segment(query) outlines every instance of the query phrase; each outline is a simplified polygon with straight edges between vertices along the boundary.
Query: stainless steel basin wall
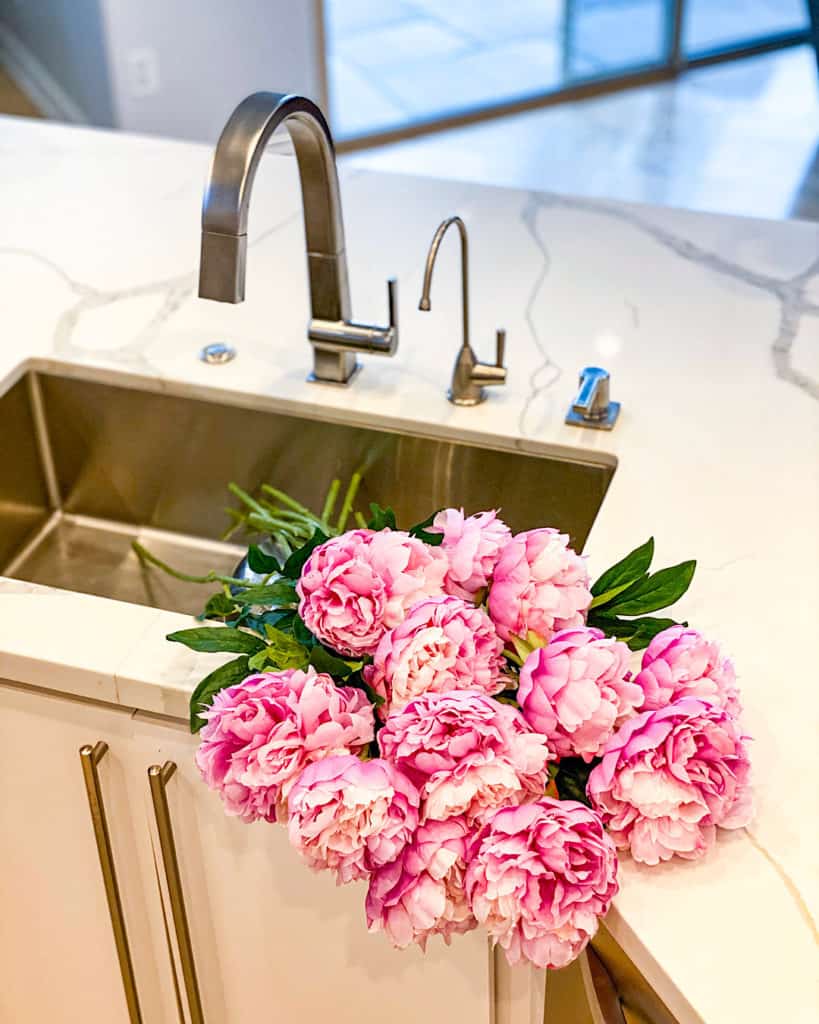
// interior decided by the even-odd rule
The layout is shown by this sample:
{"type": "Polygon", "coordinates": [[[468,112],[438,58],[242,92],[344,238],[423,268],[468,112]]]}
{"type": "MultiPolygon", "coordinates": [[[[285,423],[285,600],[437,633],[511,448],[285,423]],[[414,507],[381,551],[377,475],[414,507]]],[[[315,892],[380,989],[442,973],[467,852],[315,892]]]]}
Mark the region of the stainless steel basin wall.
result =
{"type": "Polygon", "coordinates": [[[614,470],[614,458],[607,464],[571,461],[361,427],[46,374],[28,374],[0,399],[0,434],[5,452],[0,467],[0,572],[48,584],[187,611],[199,607],[199,598],[194,602],[124,584],[125,575],[139,575],[130,540],[157,531],[158,553],[188,573],[228,566],[235,553],[217,542],[226,527],[227,483],[233,481],[252,493],[263,482],[273,483],[310,507],[321,508],[329,481],[338,476],[344,484],[356,470],[364,473],[357,506],[366,511],[370,500],[393,506],[400,525],[410,526],[441,506],[462,504],[467,512],[496,507],[515,531],[549,523],[569,533],[579,548],[585,541],[614,470]]]}

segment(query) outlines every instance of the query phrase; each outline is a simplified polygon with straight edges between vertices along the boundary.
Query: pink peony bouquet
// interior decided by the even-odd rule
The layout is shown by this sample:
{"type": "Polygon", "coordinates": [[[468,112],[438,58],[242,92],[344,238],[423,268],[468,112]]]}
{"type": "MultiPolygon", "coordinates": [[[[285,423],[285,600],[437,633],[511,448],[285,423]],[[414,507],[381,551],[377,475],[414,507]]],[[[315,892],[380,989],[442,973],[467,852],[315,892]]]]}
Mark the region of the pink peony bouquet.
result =
{"type": "Polygon", "coordinates": [[[229,651],[236,656],[204,679],[191,697],[191,727],[200,737],[196,766],[231,816],[286,825],[291,844],[309,868],[333,873],[338,883],[364,882],[366,925],[401,948],[484,928],[512,964],[527,962],[542,968],[566,966],[585,948],[618,891],[618,851],[645,865],[703,857],[715,844],[718,830],[743,827],[751,815],[748,753],[733,665],[712,642],[687,625],[652,614],[678,601],[693,579],[693,561],[652,572],[653,540],[637,548],[591,583],[585,558],[573,550],[568,536],[548,527],[513,533],[493,509],[468,516],[460,509],[442,509],[417,526],[400,531],[391,510],[372,506],[372,520],[346,532],[344,515],[332,527],[327,507],[319,517],[269,488],[280,504],[253,501],[254,516],[270,515],[269,537],[249,549],[243,573],[219,578],[223,590],[209,600],[203,617],[219,622],[169,635],[196,651],[229,651]]]}

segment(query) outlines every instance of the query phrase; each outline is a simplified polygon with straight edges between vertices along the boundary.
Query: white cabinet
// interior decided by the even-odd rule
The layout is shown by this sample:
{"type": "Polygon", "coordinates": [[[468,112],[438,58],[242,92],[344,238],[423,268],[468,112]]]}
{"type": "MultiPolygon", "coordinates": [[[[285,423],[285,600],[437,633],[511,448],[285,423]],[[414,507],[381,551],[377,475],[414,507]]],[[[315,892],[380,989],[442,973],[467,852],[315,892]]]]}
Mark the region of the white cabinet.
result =
{"type": "Polygon", "coordinates": [[[69,1024],[92,1021],[127,1024],[128,1016],[79,755],[79,747],[102,740],[110,747],[98,768],[144,1022],[172,1021],[162,1011],[172,993],[167,950],[154,946],[150,917],[159,913],[144,807],[147,784],[143,757],[135,744],[130,712],[2,684],[0,688],[0,929],[0,1020],[21,1024],[69,1024]]]}
{"type": "Polygon", "coordinates": [[[225,816],[219,798],[202,784],[192,760],[197,742],[184,725],[137,715],[135,726],[140,742],[156,762],[174,761],[178,768],[167,789],[206,1022],[332,1021],[336,1024],[361,1024],[362,1020],[382,1019],[393,1024],[450,1024],[454,1021],[490,1024],[489,956],[485,936],[478,931],[462,937],[447,948],[441,941],[431,942],[425,957],[419,950],[394,951],[383,935],[369,935],[365,927],[363,883],[337,887],[329,874],[314,874],[301,864],[282,827],[259,823],[248,825],[225,816]]]}
{"type": "Polygon", "coordinates": [[[507,969],[500,957],[491,957],[482,931],[457,938],[451,947],[432,941],[425,957],[418,949],[396,952],[382,935],[368,935],[364,921],[364,884],[336,887],[331,876],[309,872],[289,846],[285,828],[258,823],[250,826],[225,816],[219,799],[200,782],[193,760],[197,741],[183,723],[0,683],[0,906],[0,1020],[28,1024],[99,1021],[128,1024],[129,1020],[78,750],[102,739],[109,747],[98,768],[144,1024],[180,1024],[175,979],[185,1004],[184,980],[148,782],[148,766],[169,761],[178,766],[166,790],[205,1024],[232,1024],[331,1020],[337,1024],[380,1018],[394,1024],[530,1024],[543,1018],[543,972],[507,969]]]}

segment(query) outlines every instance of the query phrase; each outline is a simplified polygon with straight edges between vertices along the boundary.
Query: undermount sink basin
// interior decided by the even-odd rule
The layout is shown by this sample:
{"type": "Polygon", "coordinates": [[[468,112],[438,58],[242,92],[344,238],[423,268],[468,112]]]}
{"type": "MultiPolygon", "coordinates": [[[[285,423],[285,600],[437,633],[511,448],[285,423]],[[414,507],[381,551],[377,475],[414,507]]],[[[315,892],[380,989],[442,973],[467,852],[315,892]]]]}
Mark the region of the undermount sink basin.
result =
{"type": "Polygon", "coordinates": [[[198,613],[212,587],[181,582],[141,565],[130,545],[137,538],[156,556],[187,574],[230,573],[245,549],[219,540],[226,527],[227,483],[234,481],[251,493],[268,481],[310,507],[319,509],[333,476],[346,482],[355,470],[365,468],[357,506],[365,510],[371,500],[394,507],[399,525],[410,526],[441,506],[462,505],[469,512],[501,507],[504,520],[516,531],[548,524],[569,533],[576,547],[581,550],[614,472],[616,459],[604,456],[597,462],[538,456],[488,444],[459,443],[130,388],[47,373],[28,372],[0,398],[0,435],[4,443],[0,466],[0,575],[169,610],[198,613]]]}

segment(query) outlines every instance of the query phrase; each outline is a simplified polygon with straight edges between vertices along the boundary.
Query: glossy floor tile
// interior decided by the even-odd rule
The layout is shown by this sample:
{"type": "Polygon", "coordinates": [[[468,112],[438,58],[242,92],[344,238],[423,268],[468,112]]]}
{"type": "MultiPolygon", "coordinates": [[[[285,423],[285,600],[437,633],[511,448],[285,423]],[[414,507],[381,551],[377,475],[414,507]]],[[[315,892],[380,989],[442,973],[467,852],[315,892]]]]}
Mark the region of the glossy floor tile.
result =
{"type": "Polygon", "coordinates": [[[760,36],[793,30],[807,24],[807,4],[804,0],[720,0],[688,0],[688,12],[683,34],[683,47],[689,53],[723,46],[751,32],[760,36]]]}
{"type": "MultiPolygon", "coordinates": [[[[614,75],[663,63],[668,49],[674,0],[456,0],[378,0],[325,0],[325,22],[332,116],[336,138],[351,138],[554,90],[592,77],[614,75]]],[[[717,48],[730,47],[778,33],[807,28],[808,16],[805,0],[686,0],[682,30],[682,52],[692,56],[717,48]]]]}
{"type": "Polygon", "coordinates": [[[819,93],[816,61],[811,47],[804,46],[686,73],[676,82],[645,87],[580,102],[570,103],[356,153],[344,158],[372,168],[492,184],[639,201],[727,213],[776,218],[794,216],[819,220],[819,93]]]}

